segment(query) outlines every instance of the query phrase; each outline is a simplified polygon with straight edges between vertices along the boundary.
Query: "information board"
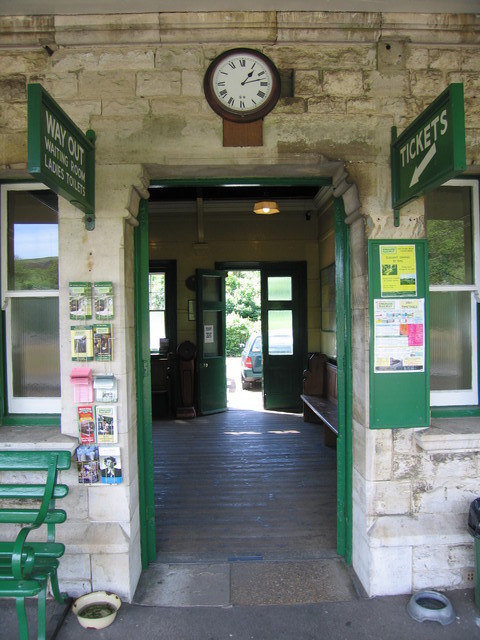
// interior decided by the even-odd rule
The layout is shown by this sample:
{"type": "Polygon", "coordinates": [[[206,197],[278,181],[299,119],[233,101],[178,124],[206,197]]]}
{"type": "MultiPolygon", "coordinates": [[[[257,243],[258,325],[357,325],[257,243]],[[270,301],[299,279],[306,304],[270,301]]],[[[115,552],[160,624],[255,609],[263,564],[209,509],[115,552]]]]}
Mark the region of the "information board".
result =
{"type": "Polygon", "coordinates": [[[430,422],[430,406],[429,316],[427,263],[427,240],[370,240],[368,244],[370,338],[370,428],[399,428],[428,426],[430,422]]]}
{"type": "Polygon", "coordinates": [[[93,217],[95,205],[94,194],[94,144],[73,122],[39,83],[28,84],[28,170],[30,174],[41,181],[85,213],[93,217]]]}

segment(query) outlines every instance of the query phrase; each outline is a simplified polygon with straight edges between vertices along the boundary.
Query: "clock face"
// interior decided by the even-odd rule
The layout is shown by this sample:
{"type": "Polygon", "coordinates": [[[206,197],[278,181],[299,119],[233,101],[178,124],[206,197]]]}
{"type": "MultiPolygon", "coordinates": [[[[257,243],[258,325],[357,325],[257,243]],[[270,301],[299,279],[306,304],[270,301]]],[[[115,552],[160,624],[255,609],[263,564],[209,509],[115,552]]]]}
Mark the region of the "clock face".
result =
{"type": "Polygon", "coordinates": [[[217,57],[209,67],[205,76],[204,87],[206,97],[210,105],[218,114],[227,119],[246,122],[262,119],[276,105],[280,92],[280,82],[278,72],[272,62],[265,56],[259,52],[248,49],[234,49],[226,52],[217,57]]]}

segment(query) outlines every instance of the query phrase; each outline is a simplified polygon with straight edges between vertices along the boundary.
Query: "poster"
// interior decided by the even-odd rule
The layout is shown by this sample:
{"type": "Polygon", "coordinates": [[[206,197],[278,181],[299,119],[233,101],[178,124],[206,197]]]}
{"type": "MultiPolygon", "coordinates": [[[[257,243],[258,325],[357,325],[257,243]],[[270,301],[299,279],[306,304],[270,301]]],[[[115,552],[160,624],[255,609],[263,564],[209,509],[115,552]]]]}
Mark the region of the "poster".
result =
{"type": "Polygon", "coordinates": [[[417,281],[416,262],[415,245],[380,245],[381,289],[381,297],[414,297],[417,293],[417,281]]]}
{"type": "Polygon", "coordinates": [[[425,372],[425,320],[424,299],[374,299],[374,328],[375,332],[374,349],[374,373],[425,372]]]}

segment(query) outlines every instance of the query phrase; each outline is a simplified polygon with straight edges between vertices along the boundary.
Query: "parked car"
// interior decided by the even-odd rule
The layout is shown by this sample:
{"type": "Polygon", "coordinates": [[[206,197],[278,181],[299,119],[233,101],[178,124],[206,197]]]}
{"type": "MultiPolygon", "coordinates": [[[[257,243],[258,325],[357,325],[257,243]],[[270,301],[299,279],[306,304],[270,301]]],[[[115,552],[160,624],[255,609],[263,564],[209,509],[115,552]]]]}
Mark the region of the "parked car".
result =
{"type": "Polygon", "coordinates": [[[251,388],[255,385],[261,385],[263,373],[262,342],[262,337],[260,333],[254,333],[249,336],[241,355],[241,373],[242,389],[247,389],[251,388]]]}
{"type": "MultiPolygon", "coordinates": [[[[252,388],[255,384],[261,384],[263,375],[262,338],[261,333],[253,333],[249,337],[241,355],[241,371],[242,389],[252,388]]],[[[293,355],[293,342],[292,333],[284,330],[275,330],[270,333],[269,351],[269,355],[293,355]]]]}

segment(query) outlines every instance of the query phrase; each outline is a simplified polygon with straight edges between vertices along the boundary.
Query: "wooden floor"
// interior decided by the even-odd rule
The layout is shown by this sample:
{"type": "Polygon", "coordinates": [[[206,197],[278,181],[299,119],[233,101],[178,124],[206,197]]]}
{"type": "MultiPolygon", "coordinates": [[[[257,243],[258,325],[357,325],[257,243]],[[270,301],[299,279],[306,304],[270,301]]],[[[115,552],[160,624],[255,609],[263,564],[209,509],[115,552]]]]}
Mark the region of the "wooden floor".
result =
{"type": "Polygon", "coordinates": [[[312,559],[333,556],[336,549],[336,451],[323,445],[323,431],[320,425],[304,423],[301,415],[231,409],[224,413],[187,420],[160,420],[153,423],[157,547],[157,562],[226,561],[240,559],[312,559]]]}

